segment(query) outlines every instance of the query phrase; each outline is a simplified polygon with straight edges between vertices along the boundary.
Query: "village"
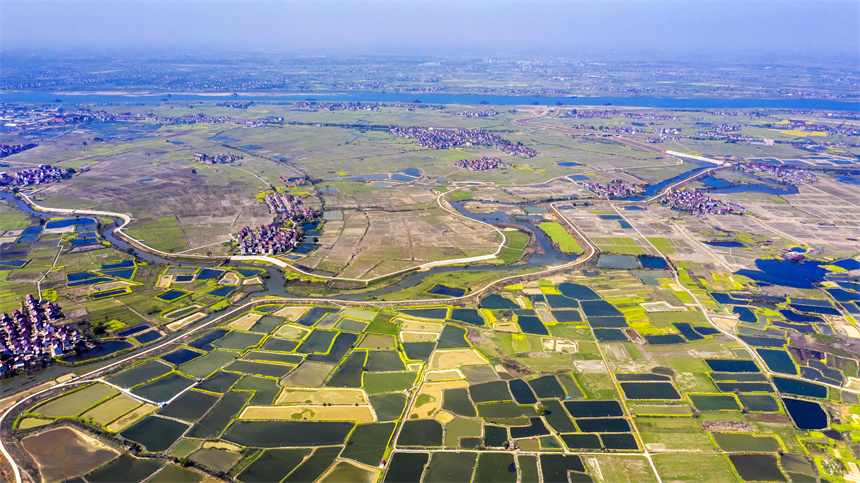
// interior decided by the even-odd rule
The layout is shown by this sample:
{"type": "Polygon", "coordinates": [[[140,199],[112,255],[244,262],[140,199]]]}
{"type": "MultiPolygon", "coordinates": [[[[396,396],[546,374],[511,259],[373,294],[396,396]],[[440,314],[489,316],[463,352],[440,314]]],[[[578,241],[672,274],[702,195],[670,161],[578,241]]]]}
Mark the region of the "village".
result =
{"type": "Polygon", "coordinates": [[[276,215],[276,219],[273,223],[252,228],[247,226],[242,228],[237,236],[240,251],[242,255],[272,255],[289,252],[299,245],[302,235],[301,224],[312,220],[318,215],[314,210],[301,206],[301,201],[286,193],[273,192],[265,195],[264,200],[268,207],[270,212],[276,215]]]}
{"type": "Polygon", "coordinates": [[[472,172],[485,171],[499,169],[505,167],[505,165],[500,158],[484,157],[473,159],[462,159],[456,162],[456,166],[472,172]]]}
{"type": "Polygon", "coordinates": [[[582,186],[596,195],[601,197],[605,197],[609,199],[620,199],[639,194],[644,192],[644,188],[637,186],[625,181],[618,180],[614,180],[608,184],[604,185],[592,182],[583,182],[582,186]]]}
{"type": "Polygon", "coordinates": [[[816,175],[810,171],[802,169],[790,168],[779,166],[772,166],[760,163],[746,163],[742,164],[738,164],[736,168],[740,171],[752,174],[757,176],[771,178],[783,183],[790,184],[795,186],[805,184],[813,183],[818,179],[816,175]]]}
{"type": "Polygon", "coordinates": [[[10,175],[6,172],[0,172],[0,186],[19,187],[23,187],[58,182],[71,176],[74,170],[56,168],[46,164],[42,164],[35,168],[19,171],[10,175]]]}
{"type": "Polygon", "coordinates": [[[416,143],[420,146],[436,149],[448,149],[462,146],[466,147],[473,146],[490,146],[503,151],[508,154],[531,158],[538,153],[532,148],[519,144],[513,144],[497,135],[488,133],[480,129],[458,129],[436,128],[406,127],[393,127],[390,132],[396,136],[411,139],[416,139],[416,143]]]}
{"type": "Polygon", "coordinates": [[[210,155],[200,152],[194,152],[193,155],[196,161],[208,164],[227,164],[244,159],[244,156],[231,154],[214,153],[214,155],[210,155]]]}
{"type": "Polygon", "coordinates": [[[699,192],[692,190],[683,189],[667,194],[661,201],[663,204],[672,209],[693,214],[700,218],[705,218],[705,215],[710,214],[718,215],[731,214],[741,215],[747,213],[747,209],[735,203],[726,202],[718,199],[711,198],[699,192]]]}
{"type": "Polygon", "coordinates": [[[14,310],[11,315],[4,313],[0,314],[0,372],[0,376],[8,376],[23,370],[40,367],[46,362],[79,349],[87,343],[84,337],[78,330],[71,330],[64,326],[57,327],[50,322],[64,318],[58,306],[52,302],[48,302],[43,306],[29,293],[21,310],[14,310]]]}
{"type": "Polygon", "coordinates": [[[26,144],[18,144],[12,145],[4,144],[0,144],[0,158],[6,157],[30,149],[34,148],[38,145],[34,143],[28,143],[26,144]]]}

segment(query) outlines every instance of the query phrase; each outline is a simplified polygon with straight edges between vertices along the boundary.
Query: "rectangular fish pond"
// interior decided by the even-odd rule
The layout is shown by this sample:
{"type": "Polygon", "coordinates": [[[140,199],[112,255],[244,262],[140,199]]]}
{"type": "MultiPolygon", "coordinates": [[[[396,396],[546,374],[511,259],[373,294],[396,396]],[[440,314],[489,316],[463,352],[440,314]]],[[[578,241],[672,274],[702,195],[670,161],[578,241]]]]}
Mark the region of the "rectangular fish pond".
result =
{"type": "Polygon", "coordinates": [[[94,300],[98,300],[102,299],[131,293],[131,289],[127,287],[122,287],[124,288],[113,289],[95,292],[90,295],[94,300]]]}
{"type": "Polygon", "coordinates": [[[161,293],[155,297],[161,300],[167,302],[173,302],[183,297],[191,294],[190,291],[174,289],[161,293]]]}
{"type": "Polygon", "coordinates": [[[222,286],[205,293],[208,295],[219,297],[226,297],[235,291],[237,287],[231,286],[222,286]]]}
{"type": "Polygon", "coordinates": [[[134,268],[126,268],[124,269],[120,269],[105,271],[107,270],[102,270],[103,274],[113,277],[128,280],[132,280],[136,269],[134,268]]]}
{"type": "Polygon", "coordinates": [[[101,266],[101,270],[109,270],[116,269],[131,268],[135,267],[135,262],[132,260],[123,260],[123,261],[111,263],[104,264],[101,266]]]}
{"type": "Polygon", "coordinates": [[[435,295],[439,295],[451,297],[459,297],[463,296],[466,292],[466,290],[461,288],[453,287],[441,284],[437,284],[432,287],[426,291],[426,293],[435,295]]]}
{"type": "Polygon", "coordinates": [[[63,228],[71,226],[82,225],[88,225],[95,224],[95,220],[91,218],[72,218],[68,219],[56,220],[48,221],[45,225],[45,229],[63,228]]]}

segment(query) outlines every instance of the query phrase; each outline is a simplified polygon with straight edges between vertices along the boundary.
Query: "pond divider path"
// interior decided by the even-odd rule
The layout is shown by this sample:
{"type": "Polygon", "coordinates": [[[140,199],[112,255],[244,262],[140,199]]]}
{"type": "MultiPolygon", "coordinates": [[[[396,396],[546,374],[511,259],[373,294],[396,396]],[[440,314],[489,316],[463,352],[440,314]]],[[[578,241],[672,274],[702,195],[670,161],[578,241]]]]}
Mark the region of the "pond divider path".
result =
{"type": "MultiPolygon", "coordinates": [[[[802,377],[790,376],[773,372],[766,363],[760,354],[749,344],[737,335],[725,329],[715,322],[713,320],[711,316],[693,292],[681,283],[677,270],[669,264],[669,268],[674,278],[677,285],[689,295],[694,302],[688,305],[695,307],[701,312],[709,324],[711,325],[723,335],[733,340],[745,348],[752,358],[756,360],[761,370],[765,375],[772,386],[773,384],[773,377],[776,376],[787,379],[803,381],[802,377]]],[[[845,387],[828,383],[816,381],[816,383],[820,385],[855,394],[860,394],[860,390],[845,387]]],[[[636,232],[661,256],[668,261],[669,259],[655,246],[633,225],[636,232]]],[[[621,212],[615,204],[612,205],[616,212],[626,220],[621,212]]],[[[781,396],[781,392],[774,385],[776,395],[781,396]]]]}
{"type": "Polygon", "coordinates": [[[115,384],[111,383],[106,380],[102,378],[98,378],[97,381],[103,383],[116,389],[125,395],[133,399],[143,403],[149,403],[159,407],[159,403],[136,395],[127,389],[121,387],[115,384]]]}

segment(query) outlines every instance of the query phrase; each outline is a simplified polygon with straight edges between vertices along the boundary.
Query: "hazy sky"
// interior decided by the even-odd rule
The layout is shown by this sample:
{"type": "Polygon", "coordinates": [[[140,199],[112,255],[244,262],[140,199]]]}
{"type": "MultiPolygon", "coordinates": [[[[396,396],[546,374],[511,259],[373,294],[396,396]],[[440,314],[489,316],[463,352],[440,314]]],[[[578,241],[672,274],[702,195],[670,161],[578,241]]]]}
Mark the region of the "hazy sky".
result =
{"type": "Polygon", "coordinates": [[[216,1],[124,1],[82,1],[0,0],[0,50],[8,54],[20,49],[77,47],[208,48],[243,50],[264,47],[289,52],[361,52],[374,53],[426,51],[486,54],[511,52],[574,55],[581,52],[682,53],[764,54],[785,57],[814,55],[848,57],[860,56],[860,1],[753,1],[549,1],[527,2],[483,1],[216,1]]]}

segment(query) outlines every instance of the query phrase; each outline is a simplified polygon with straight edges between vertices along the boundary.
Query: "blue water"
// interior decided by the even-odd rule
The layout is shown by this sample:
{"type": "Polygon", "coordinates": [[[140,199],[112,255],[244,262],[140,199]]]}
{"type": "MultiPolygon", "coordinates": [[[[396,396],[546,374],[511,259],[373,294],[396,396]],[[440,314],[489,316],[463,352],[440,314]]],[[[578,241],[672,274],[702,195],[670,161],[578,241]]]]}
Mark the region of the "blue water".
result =
{"type": "Polygon", "coordinates": [[[109,276],[128,280],[132,279],[133,276],[136,269],[134,268],[125,268],[123,269],[118,269],[106,271],[102,271],[105,275],[109,276]]]}
{"type": "Polygon", "coordinates": [[[427,293],[454,297],[460,297],[464,295],[466,291],[463,289],[449,286],[441,284],[435,284],[431,289],[427,290],[427,293]]]}
{"type": "Polygon", "coordinates": [[[243,146],[240,147],[247,150],[255,150],[262,149],[261,146],[253,145],[245,145],[243,146]]]}
{"type": "Polygon", "coordinates": [[[855,270],[860,269],[860,261],[852,259],[846,259],[844,260],[837,261],[831,264],[848,270],[855,270]]]}
{"type": "Polygon", "coordinates": [[[860,179],[858,179],[847,177],[838,177],[837,180],[842,183],[856,185],[860,185],[860,179]]]}
{"type": "Polygon", "coordinates": [[[139,343],[144,344],[151,342],[160,338],[161,337],[161,333],[155,330],[152,330],[136,336],[134,337],[139,343]]]}
{"type": "Polygon", "coordinates": [[[25,229],[21,234],[22,235],[37,235],[42,233],[43,229],[44,228],[40,226],[36,226],[34,227],[30,227],[25,229]]]}
{"type": "Polygon", "coordinates": [[[841,315],[838,310],[837,310],[831,306],[826,307],[818,306],[795,304],[790,304],[791,308],[798,311],[818,314],[831,315],[837,316],[841,315]]]}
{"type": "Polygon", "coordinates": [[[107,356],[125,349],[133,347],[132,343],[121,341],[107,341],[99,344],[99,346],[91,350],[79,354],[73,357],[63,357],[61,360],[73,362],[79,362],[107,356]]]}
{"type": "Polygon", "coordinates": [[[857,291],[860,291],[860,282],[850,281],[840,281],[836,283],[841,287],[845,289],[857,291]]]}
{"type": "Polygon", "coordinates": [[[406,175],[407,176],[416,177],[416,178],[421,176],[420,170],[416,168],[407,168],[402,170],[402,173],[406,175]]]}
{"type": "Polygon", "coordinates": [[[715,166],[713,164],[705,167],[699,167],[690,171],[686,172],[675,177],[656,184],[650,185],[645,189],[644,197],[628,198],[633,200],[637,199],[650,197],[655,195],[667,186],[706,170],[715,166]]]}
{"type": "Polygon", "coordinates": [[[836,301],[843,302],[848,302],[860,300],[860,293],[855,292],[851,292],[841,289],[828,289],[826,290],[836,301]]]}
{"type": "Polygon", "coordinates": [[[74,240],[70,240],[73,247],[85,246],[95,245],[99,242],[95,239],[78,239],[74,240]]]}
{"type": "Polygon", "coordinates": [[[705,242],[705,244],[716,247],[735,248],[743,248],[744,244],[740,242],[736,241],[712,241],[710,242],[705,242]]]}
{"type": "Polygon", "coordinates": [[[819,317],[800,314],[790,310],[780,310],[780,314],[787,320],[791,322],[823,322],[823,320],[819,317]]]}
{"type": "Polygon", "coordinates": [[[816,398],[827,398],[827,387],[805,381],[801,381],[780,377],[773,377],[773,382],[776,387],[781,393],[816,398]]]}
{"type": "Polygon", "coordinates": [[[74,282],[96,277],[99,276],[88,272],[78,272],[76,273],[66,274],[67,281],[74,282]]]}
{"type": "Polygon", "coordinates": [[[116,335],[120,337],[126,337],[130,336],[149,330],[152,326],[149,324],[143,324],[136,326],[132,327],[116,332],[116,335]]]}
{"type": "Polygon", "coordinates": [[[95,220],[91,218],[69,218],[71,219],[56,220],[47,222],[45,226],[46,229],[61,228],[78,225],[91,224],[95,224],[95,220]]]}
{"type": "Polygon", "coordinates": [[[808,261],[800,263],[787,260],[780,260],[772,259],[764,260],[758,259],[756,263],[757,270],[742,269],[734,273],[749,278],[757,282],[761,282],[789,287],[809,289],[813,288],[812,281],[823,281],[827,270],[820,267],[821,263],[808,261]]]}
{"type": "Polygon", "coordinates": [[[713,176],[707,176],[702,179],[701,182],[712,188],[724,188],[732,186],[732,183],[728,181],[712,177],[713,176]]]}
{"type": "Polygon", "coordinates": [[[83,286],[88,285],[92,285],[104,282],[113,281],[114,279],[106,277],[98,277],[94,278],[90,278],[83,280],[74,282],[70,282],[66,285],[69,287],[83,286]]]}
{"type": "Polygon", "coordinates": [[[618,220],[619,224],[622,229],[630,229],[633,227],[628,222],[623,220],[618,220]]]}
{"type": "Polygon", "coordinates": [[[558,166],[567,167],[571,167],[582,166],[582,164],[573,162],[562,162],[558,163],[558,166]]]}
{"type": "Polygon", "coordinates": [[[231,138],[230,137],[222,136],[214,136],[209,138],[210,140],[222,142],[235,142],[239,140],[231,138]]]}
{"type": "Polygon", "coordinates": [[[144,183],[154,181],[154,178],[145,178],[137,180],[138,183],[144,183]]]}
{"type": "MultiPolygon", "coordinates": [[[[476,105],[484,101],[491,105],[524,105],[536,103],[546,105],[580,105],[589,106],[610,104],[616,106],[704,109],[727,108],[764,108],[838,110],[860,112],[860,102],[840,101],[821,99],[798,99],[690,98],[656,97],[577,97],[555,96],[515,96],[497,95],[422,93],[422,100],[428,104],[455,104],[476,105]]],[[[412,102],[415,94],[407,93],[367,92],[347,92],[315,91],[296,93],[284,92],[279,94],[267,93],[260,95],[249,94],[240,96],[242,100],[256,100],[299,101],[318,94],[326,94],[326,101],[349,102],[412,102]]],[[[51,103],[58,97],[69,103],[134,102],[148,101],[160,104],[163,94],[138,95],[134,96],[93,94],[74,95],[62,93],[42,92],[4,92],[4,102],[51,103]]],[[[172,94],[171,101],[213,101],[212,96],[189,94],[172,94]]]]}
{"type": "Polygon", "coordinates": [[[750,308],[743,306],[734,306],[733,309],[733,313],[738,315],[741,322],[745,322],[749,323],[754,324],[758,323],[758,319],[754,312],[750,308]]]}
{"type": "Polygon", "coordinates": [[[781,398],[786,408],[786,409],[798,428],[805,430],[813,430],[826,429],[829,423],[827,414],[818,403],[815,402],[789,398],[781,398]]]}
{"type": "Polygon", "coordinates": [[[655,256],[641,255],[637,257],[644,268],[647,269],[664,270],[668,268],[668,264],[664,258],[655,256]]]}
{"type": "Polygon", "coordinates": [[[0,267],[7,267],[20,268],[24,266],[27,262],[29,260],[4,260],[0,261],[0,267]]]}
{"type": "Polygon", "coordinates": [[[128,268],[136,266],[133,260],[125,260],[120,262],[114,263],[103,264],[101,267],[102,270],[107,270],[123,268],[128,268]]]}
{"type": "Polygon", "coordinates": [[[166,142],[175,145],[184,145],[185,143],[181,141],[167,140],[164,141],[166,142]]]}
{"type": "Polygon", "coordinates": [[[709,190],[709,193],[716,194],[726,194],[752,192],[759,192],[774,195],[790,195],[798,193],[798,189],[792,185],[782,185],[785,189],[783,190],[777,189],[770,186],[759,184],[742,184],[738,185],[734,185],[729,187],[709,190]]]}
{"type": "Polygon", "coordinates": [[[234,291],[237,287],[229,286],[223,286],[210,291],[206,294],[219,297],[225,297],[234,291]]]}
{"type": "Polygon", "coordinates": [[[17,241],[19,243],[34,242],[38,240],[39,236],[37,235],[29,235],[25,236],[21,236],[17,241]]]}
{"type": "Polygon", "coordinates": [[[223,270],[212,269],[208,268],[202,268],[195,279],[200,280],[216,279],[220,277],[224,272],[223,270]]]}

